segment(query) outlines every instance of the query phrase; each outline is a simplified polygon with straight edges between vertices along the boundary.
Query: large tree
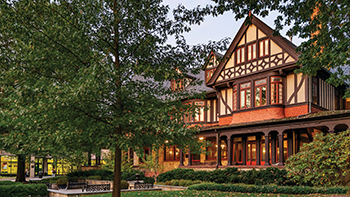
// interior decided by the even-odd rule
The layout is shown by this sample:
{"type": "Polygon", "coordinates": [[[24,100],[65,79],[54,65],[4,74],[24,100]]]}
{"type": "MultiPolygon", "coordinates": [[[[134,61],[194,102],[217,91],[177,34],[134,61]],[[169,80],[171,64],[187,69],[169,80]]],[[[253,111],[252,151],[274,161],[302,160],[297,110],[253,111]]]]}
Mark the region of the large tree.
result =
{"type": "MultiPolygon", "coordinates": [[[[288,27],[287,36],[298,36],[306,40],[296,49],[301,53],[297,64],[302,66],[299,72],[315,76],[321,68],[332,69],[332,75],[327,81],[336,86],[341,85],[350,81],[350,23],[350,1],[338,0],[291,0],[287,1],[273,0],[234,0],[211,0],[214,2],[210,5],[199,7],[193,10],[197,16],[198,22],[208,15],[218,16],[231,11],[234,15],[235,19],[240,19],[249,16],[249,12],[263,17],[268,15],[271,11],[275,11],[279,13],[275,21],[275,32],[277,36],[283,28],[288,27]]],[[[180,12],[183,20],[194,13],[191,12],[180,12]]],[[[345,95],[350,98],[350,90],[348,90],[345,95]]]]}
{"type": "MultiPolygon", "coordinates": [[[[12,146],[17,147],[15,139],[11,145],[9,137],[30,135],[37,149],[48,151],[52,154],[62,155],[65,150],[87,151],[82,144],[96,151],[102,147],[115,147],[115,158],[113,196],[120,196],[121,158],[121,150],[131,148],[140,152],[145,147],[160,148],[167,139],[170,145],[179,145],[180,149],[189,145],[198,146],[193,139],[198,129],[187,125],[181,119],[183,113],[195,113],[196,107],[182,104],[180,98],[191,97],[195,93],[184,91],[172,92],[169,85],[170,80],[183,80],[190,71],[194,74],[198,73],[204,56],[214,47],[215,42],[205,46],[188,46],[182,34],[190,30],[190,24],[197,22],[196,15],[189,16],[186,20],[179,16],[185,10],[178,9],[173,20],[168,18],[169,7],[162,4],[162,0],[73,0],[23,0],[14,1],[0,0],[0,45],[1,86],[4,97],[1,104],[2,112],[8,119],[0,124],[12,126],[2,138],[12,146]],[[174,46],[167,44],[168,36],[173,36],[177,42],[174,46]]],[[[191,81],[193,86],[201,81],[191,81]]],[[[15,154],[19,149],[11,149],[15,154]]],[[[228,43],[223,41],[223,48],[228,43]]],[[[34,148],[26,152],[31,152],[34,148]]]]}

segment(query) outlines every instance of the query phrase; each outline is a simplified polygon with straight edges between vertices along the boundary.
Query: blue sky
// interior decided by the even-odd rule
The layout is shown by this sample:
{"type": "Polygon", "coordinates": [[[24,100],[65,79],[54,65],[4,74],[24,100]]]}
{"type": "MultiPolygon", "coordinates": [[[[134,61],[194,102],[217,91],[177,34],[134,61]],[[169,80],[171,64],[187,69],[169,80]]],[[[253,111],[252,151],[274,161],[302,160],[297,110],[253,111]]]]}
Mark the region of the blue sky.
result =
{"type": "MultiPolygon", "coordinates": [[[[245,19],[241,19],[237,21],[234,17],[234,14],[228,12],[223,15],[216,17],[209,16],[205,18],[205,21],[200,25],[192,26],[192,31],[184,35],[186,39],[188,44],[192,45],[206,43],[211,40],[212,41],[217,41],[226,37],[230,37],[232,41],[240,27],[243,23],[245,19]]],[[[177,7],[177,5],[181,3],[187,8],[193,8],[199,5],[204,6],[212,2],[209,0],[164,0],[164,4],[168,5],[172,8],[177,7]]],[[[271,12],[266,18],[259,17],[259,19],[266,23],[266,24],[272,28],[274,28],[274,21],[278,14],[277,12],[271,12]]],[[[293,37],[292,42],[298,46],[303,40],[297,37],[293,37]]],[[[284,36],[289,39],[285,34],[288,29],[287,27],[280,33],[284,36]]],[[[172,41],[170,39],[170,44],[172,41]]]]}

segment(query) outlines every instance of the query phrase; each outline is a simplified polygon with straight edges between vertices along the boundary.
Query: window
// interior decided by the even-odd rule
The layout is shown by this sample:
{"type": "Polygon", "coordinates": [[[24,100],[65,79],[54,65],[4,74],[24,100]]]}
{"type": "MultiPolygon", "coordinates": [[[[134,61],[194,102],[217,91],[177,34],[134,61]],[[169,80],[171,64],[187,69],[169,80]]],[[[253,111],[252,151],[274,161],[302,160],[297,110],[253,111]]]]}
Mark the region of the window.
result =
{"type": "Polygon", "coordinates": [[[233,88],[233,110],[237,110],[237,85],[234,85],[233,88]]]}
{"type": "Polygon", "coordinates": [[[150,148],[149,147],[145,147],[144,149],[144,153],[143,153],[142,157],[139,158],[139,162],[141,163],[145,163],[143,162],[147,160],[147,156],[151,155],[150,154],[150,148]]]}
{"type": "Polygon", "coordinates": [[[248,45],[248,50],[247,48],[248,52],[248,61],[249,61],[256,58],[256,43],[248,45]]]}
{"type": "Polygon", "coordinates": [[[240,96],[241,109],[248,108],[250,108],[250,102],[251,96],[250,83],[243,83],[245,84],[241,84],[240,89],[241,89],[240,93],[241,97],[240,96]]]}
{"type": "Polygon", "coordinates": [[[350,98],[346,98],[346,109],[350,109],[350,98]]]}
{"type": "Polygon", "coordinates": [[[206,70],[206,82],[208,82],[211,78],[214,72],[215,72],[215,67],[214,69],[206,70]]]}
{"type": "Polygon", "coordinates": [[[242,163],[243,158],[242,145],[242,137],[237,137],[233,139],[233,162],[236,163],[242,163]]]}
{"type": "Polygon", "coordinates": [[[195,122],[203,122],[204,120],[204,101],[199,101],[201,102],[194,102],[194,104],[198,107],[196,111],[195,117],[194,118],[195,122]]]}
{"type": "Polygon", "coordinates": [[[180,160],[180,150],[175,146],[168,146],[170,147],[165,147],[164,150],[164,160],[167,161],[176,161],[180,160]]]}
{"type": "Polygon", "coordinates": [[[271,104],[282,104],[283,100],[281,99],[283,99],[282,94],[283,96],[283,88],[282,81],[282,77],[271,77],[271,104]]]}
{"type": "Polygon", "coordinates": [[[259,57],[261,57],[269,55],[269,41],[270,40],[266,39],[259,42],[259,57]]]}
{"type": "Polygon", "coordinates": [[[242,48],[237,49],[236,56],[237,64],[243,63],[245,61],[244,48],[245,47],[240,47],[242,48]]]}
{"type": "MultiPolygon", "coordinates": [[[[207,155],[207,159],[209,160],[213,160],[217,158],[217,145],[216,141],[212,141],[212,146],[207,148],[207,150],[209,154],[207,155]]],[[[227,145],[225,141],[223,140],[221,140],[221,158],[223,159],[227,159],[227,145]]]]}
{"type": "Polygon", "coordinates": [[[178,91],[183,89],[183,85],[182,80],[178,79],[179,80],[172,80],[171,83],[171,89],[174,91],[178,91]]]}
{"type": "Polygon", "coordinates": [[[317,104],[319,103],[318,88],[318,78],[316,77],[312,77],[312,103],[317,104]]]}
{"type": "Polygon", "coordinates": [[[262,106],[266,105],[266,79],[263,79],[255,81],[255,107],[262,106]]]}

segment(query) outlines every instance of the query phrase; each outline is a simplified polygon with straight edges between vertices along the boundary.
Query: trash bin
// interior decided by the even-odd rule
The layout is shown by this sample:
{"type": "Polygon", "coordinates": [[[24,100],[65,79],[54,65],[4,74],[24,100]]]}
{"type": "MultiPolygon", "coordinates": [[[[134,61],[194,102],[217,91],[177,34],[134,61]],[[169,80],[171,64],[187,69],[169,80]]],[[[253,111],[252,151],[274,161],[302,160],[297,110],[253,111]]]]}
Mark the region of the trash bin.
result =
{"type": "Polygon", "coordinates": [[[39,178],[42,178],[43,176],[43,172],[41,170],[39,173],[39,178]]]}

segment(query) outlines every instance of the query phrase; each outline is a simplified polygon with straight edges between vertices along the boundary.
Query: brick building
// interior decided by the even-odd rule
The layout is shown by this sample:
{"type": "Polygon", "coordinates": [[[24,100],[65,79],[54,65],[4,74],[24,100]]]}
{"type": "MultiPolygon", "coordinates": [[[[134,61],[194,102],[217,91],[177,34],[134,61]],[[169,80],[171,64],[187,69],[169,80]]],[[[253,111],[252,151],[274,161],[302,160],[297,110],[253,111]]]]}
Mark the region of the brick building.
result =
{"type": "MultiPolygon", "coordinates": [[[[185,122],[201,125],[201,131],[198,135],[198,140],[208,140],[213,144],[207,150],[210,154],[191,154],[191,150],[187,150],[185,154],[175,146],[167,147],[160,151],[159,162],[163,164],[166,171],[179,167],[186,168],[208,168],[213,169],[217,167],[234,166],[240,168],[259,168],[272,165],[283,166],[287,158],[298,152],[303,144],[312,141],[315,134],[320,132],[327,133],[339,132],[348,129],[350,125],[350,110],[346,110],[348,102],[342,98],[346,87],[335,87],[327,83],[326,79],[330,76],[330,71],[324,69],[319,71],[316,76],[306,76],[293,72],[299,67],[295,65],[298,59],[298,55],[295,51],[296,47],[293,43],[282,37],[273,37],[273,30],[253,15],[251,25],[247,26],[243,24],[228,49],[224,55],[211,52],[203,72],[197,76],[193,76],[191,80],[198,78],[203,80],[203,86],[198,88],[206,91],[207,98],[203,100],[183,100],[187,103],[203,106],[203,110],[193,117],[184,117],[185,122]],[[206,106],[209,110],[205,111],[206,106]]],[[[191,85],[185,86],[172,81],[171,88],[176,89],[191,89],[191,85]]],[[[134,166],[138,166],[139,160],[134,153],[134,166]]],[[[144,153],[149,154],[150,150],[146,147],[144,153]]]]}

